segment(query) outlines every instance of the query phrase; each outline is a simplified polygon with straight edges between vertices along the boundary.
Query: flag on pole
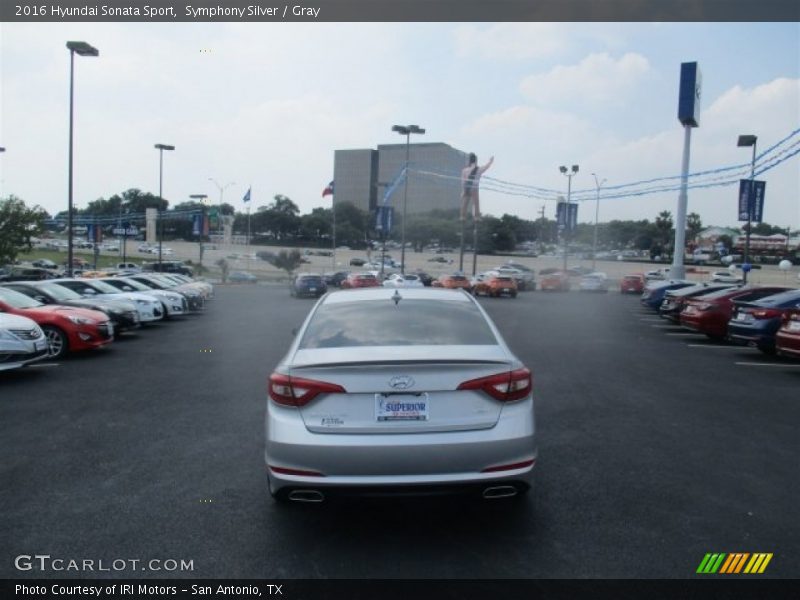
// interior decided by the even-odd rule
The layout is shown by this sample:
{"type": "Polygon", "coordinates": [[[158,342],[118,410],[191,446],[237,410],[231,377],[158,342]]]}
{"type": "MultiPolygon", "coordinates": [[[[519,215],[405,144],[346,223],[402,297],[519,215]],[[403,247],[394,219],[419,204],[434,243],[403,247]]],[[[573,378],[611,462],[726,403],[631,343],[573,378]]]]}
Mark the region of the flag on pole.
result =
{"type": "Polygon", "coordinates": [[[323,190],[322,195],[323,198],[328,195],[333,195],[334,193],[334,181],[331,181],[325,189],[323,190]]]}
{"type": "Polygon", "coordinates": [[[246,193],[243,198],[243,202],[246,203],[250,202],[251,198],[251,188],[248,188],[247,192],[246,193]]]}

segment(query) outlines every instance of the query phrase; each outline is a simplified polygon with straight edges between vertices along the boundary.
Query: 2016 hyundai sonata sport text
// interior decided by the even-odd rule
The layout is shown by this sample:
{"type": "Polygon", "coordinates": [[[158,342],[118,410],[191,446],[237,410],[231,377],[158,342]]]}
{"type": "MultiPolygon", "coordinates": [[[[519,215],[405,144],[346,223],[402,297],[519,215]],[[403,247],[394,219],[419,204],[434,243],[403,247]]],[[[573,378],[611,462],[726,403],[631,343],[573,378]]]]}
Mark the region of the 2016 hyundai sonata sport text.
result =
{"type": "Polygon", "coordinates": [[[375,288],[334,292],[323,297],[312,309],[287,352],[270,377],[266,417],[266,461],[270,493],[278,500],[318,502],[333,493],[434,493],[467,490],[491,499],[512,496],[530,489],[537,454],[531,372],[512,353],[487,314],[474,298],[460,290],[375,288]]]}

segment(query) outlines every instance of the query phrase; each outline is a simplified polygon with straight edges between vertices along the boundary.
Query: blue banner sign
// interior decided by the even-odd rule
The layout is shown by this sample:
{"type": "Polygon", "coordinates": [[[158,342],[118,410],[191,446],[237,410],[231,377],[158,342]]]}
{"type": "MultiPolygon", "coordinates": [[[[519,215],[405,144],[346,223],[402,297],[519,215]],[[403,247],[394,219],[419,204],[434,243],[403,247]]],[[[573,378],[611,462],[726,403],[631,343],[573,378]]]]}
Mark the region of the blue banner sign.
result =
{"type": "Polygon", "coordinates": [[[380,231],[388,232],[392,229],[393,213],[393,207],[389,206],[377,206],[376,215],[375,230],[380,231]]]}
{"type": "Polygon", "coordinates": [[[573,203],[559,202],[557,205],[557,218],[556,218],[559,230],[573,231],[577,226],[578,203],[573,203]]]}
{"type": "Polygon", "coordinates": [[[748,221],[760,223],[763,219],[763,212],[766,181],[744,179],[740,180],[738,213],[738,220],[746,222],[748,221]],[[751,182],[753,186],[753,192],[751,195],[751,182]]]}

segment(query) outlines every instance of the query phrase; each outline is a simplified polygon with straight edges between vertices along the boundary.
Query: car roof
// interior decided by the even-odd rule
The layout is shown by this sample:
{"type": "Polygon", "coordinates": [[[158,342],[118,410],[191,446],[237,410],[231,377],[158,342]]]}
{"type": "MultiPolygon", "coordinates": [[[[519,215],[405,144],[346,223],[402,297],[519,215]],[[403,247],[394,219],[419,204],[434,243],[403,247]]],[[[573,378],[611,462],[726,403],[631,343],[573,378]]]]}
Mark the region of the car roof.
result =
{"type": "Polygon", "coordinates": [[[401,289],[376,287],[374,288],[363,288],[351,290],[335,291],[327,295],[322,302],[326,304],[371,301],[391,301],[395,294],[399,295],[401,299],[428,299],[444,301],[471,302],[472,298],[461,290],[449,290],[438,288],[434,289],[428,288],[407,288],[401,289]]]}

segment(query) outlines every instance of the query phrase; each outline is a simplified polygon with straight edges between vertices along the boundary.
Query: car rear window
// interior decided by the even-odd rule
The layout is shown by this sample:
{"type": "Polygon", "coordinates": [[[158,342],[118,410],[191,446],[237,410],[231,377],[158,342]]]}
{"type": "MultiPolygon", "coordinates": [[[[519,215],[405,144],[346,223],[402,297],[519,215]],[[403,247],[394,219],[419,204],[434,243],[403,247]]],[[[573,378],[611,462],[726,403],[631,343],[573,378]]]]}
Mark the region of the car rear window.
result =
{"type": "Polygon", "coordinates": [[[312,284],[317,283],[321,283],[322,279],[321,277],[317,276],[304,276],[299,278],[299,281],[306,283],[312,284]]]}
{"type": "Polygon", "coordinates": [[[755,301],[755,303],[765,306],[772,306],[785,307],[790,305],[794,302],[800,303],[800,290],[792,290],[786,292],[778,293],[755,301]]]}
{"type": "Polygon", "coordinates": [[[425,299],[404,299],[397,304],[389,300],[371,301],[359,301],[321,305],[314,314],[300,342],[299,349],[369,346],[448,345],[497,345],[497,339],[482,313],[472,302],[425,299]]]}

